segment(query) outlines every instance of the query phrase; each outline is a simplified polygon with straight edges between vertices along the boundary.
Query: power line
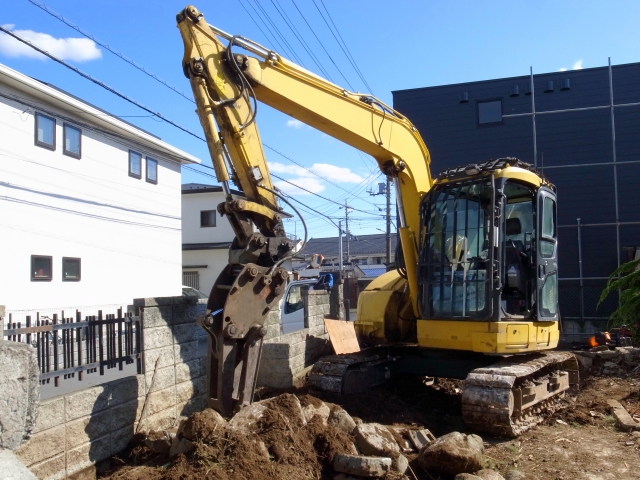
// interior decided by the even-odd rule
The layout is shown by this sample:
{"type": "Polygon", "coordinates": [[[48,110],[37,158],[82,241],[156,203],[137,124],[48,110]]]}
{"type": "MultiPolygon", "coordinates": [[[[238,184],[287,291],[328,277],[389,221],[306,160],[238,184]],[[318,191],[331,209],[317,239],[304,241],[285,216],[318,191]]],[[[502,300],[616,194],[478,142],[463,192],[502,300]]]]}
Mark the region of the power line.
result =
{"type": "Polygon", "coordinates": [[[277,0],[271,0],[271,2],[274,6],[289,28],[311,58],[316,65],[327,78],[332,82],[333,81],[327,71],[323,67],[315,55],[308,46],[304,39],[299,32],[291,20],[277,0]]]}
{"type": "Polygon", "coordinates": [[[60,14],[52,10],[44,4],[35,0],[27,0],[35,6],[41,9],[50,15],[56,18],[85,37],[90,39],[96,43],[142,72],[191,102],[195,103],[194,100],[166,82],[125,56],[87,32],[82,29],[77,25],[71,22],[60,14]]]}
{"type": "MultiPolygon", "coordinates": [[[[265,26],[270,35],[272,39],[273,43],[278,45],[280,49],[284,51],[284,49],[278,40],[269,29],[269,27],[266,23],[262,17],[250,2],[249,5],[260,19],[265,26]]],[[[252,20],[264,35],[268,38],[268,37],[246,7],[245,7],[242,1],[243,0],[239,0],[239,3],[241,6],[247,13],[252,20]]]]}
{"type": "Polygon", "coordinates": [[[326,12],[340,39],[346,50],[348,55],[348,59],[351,61],[352,65],[361,79],[368,88],[370,93],[374,94],[371,88],[366,80],[363,75],[355,61],[354,57],[351,54],[346,43],[342,37],[326,6],[323,0],[320,1],[326,12]]]}
{"type": "Polygon", "coordinates": [[[199,136],[165,117],[159,113],[153,111],[139,103],[122,94],[98,80],[60,59],[54,56],[48,52],[36,46],[29,41],[19,36],[2,26],[0,26],[0,30],[32,48],[51,59],[72,70],[76,73],[96,84],[125,100],[148,112],[179,129],[205,142],[205,139],[199,136]]]}
{"type": "Polygon", "coordinates": [[[306,67],[300,58],[295,51],[295,50],[289,43],[284,36],[280,31],[274,22],[258,0],[253,0],[256,5],[262,12],[275,31],[275,32],[282,40],[287,46],[291,52],[291,54],[296,61],[301,64],[306,68],[306,67]]]}
{"type": "Polygon", "coordinates": [[[341,49],[349,61],[356,71],[356,72],[361,79],[369,90],[370,94],[372,92],[366,81],[361,75],[349,57],[344,48],[336,36],[331,27],[325,18],[324,15],[314,0],[312,0],[317,9],[328,28],[341,49]]]}
{"type": "Polygon", "coordinates": [[[316,39],[333,64],[340,74],[352,91],[355,91],[355,89],[350,83],[346,77],[342,72],[325,47],[323,43],[319,38],[309,23],[306,18],[298,7],[294,0],[292,2],[306,24],[309,28],[316,39]]]}

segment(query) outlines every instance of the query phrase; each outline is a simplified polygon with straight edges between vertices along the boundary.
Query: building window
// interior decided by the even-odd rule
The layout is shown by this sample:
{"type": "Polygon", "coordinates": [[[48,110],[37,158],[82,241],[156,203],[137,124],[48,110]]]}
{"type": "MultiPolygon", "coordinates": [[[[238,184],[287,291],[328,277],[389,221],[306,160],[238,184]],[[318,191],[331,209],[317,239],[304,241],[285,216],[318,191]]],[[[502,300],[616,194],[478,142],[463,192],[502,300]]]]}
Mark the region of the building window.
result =
{"type": "Polygon", "coordinates": [[[158,173],[157,168],[158,164],[157,160],[147,157],[146,160],[146,181],[150,183],[157,184],[157,177],[158,173]]]}
{"type": "Polygon", "coordinates": [[[80,281],[81,277],[81,258],[62,257],[62,281],[80,281]]]}
{"type": "Polygon", "coordinates": [[[55,130],[56,126],[56,120],[52,118],[36,112],[35,117],[35,145],[52,150],[55,150],[56,146],[55,130]]]}
{"type": "Polygon", "coordinates": [[[129,176],[139,179],[141,178],[141,163],[142,155],[134,151],[130,150],[129,153],[129,176]]]}
{"type": "Polygon", "coordinates": [[[481,124],[502,123],[502,100],[493,100],[489,101],[478,102],[478,124],[483,125],[481,124]]]}
{"type": "Polygon", "coordinates": [[[47,256],[31,255],[31,281],[52,281],[52,256],[47,256]]]}
{"type": "Polygon", "coordinates": [[[207,210],[205,211],[201,211],[200,213],[201,227],[215,227],[216,225],[216,210],[207,210]]]}
{"type": "Polygon", "coordinates": [[[65,123],[63,126],[63,144],[64,142],[63,154],[76,158],[81,158],[81,130],[65,123]]]}

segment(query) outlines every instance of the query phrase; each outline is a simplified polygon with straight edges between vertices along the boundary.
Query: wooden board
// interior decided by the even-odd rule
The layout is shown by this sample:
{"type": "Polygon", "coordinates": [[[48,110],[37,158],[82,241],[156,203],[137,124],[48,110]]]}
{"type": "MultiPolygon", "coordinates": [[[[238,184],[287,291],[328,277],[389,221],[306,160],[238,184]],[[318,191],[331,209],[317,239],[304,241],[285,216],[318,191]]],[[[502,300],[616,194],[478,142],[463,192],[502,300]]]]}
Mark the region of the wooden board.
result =
{"type": "Polygon", "coordinates": [[[338,320],[334,320],[325,318],[324,321],[326,329],[333,347],[336,354],[343,354],[359,352],[360,348],[356,336],[354,323],[350,321],[338,320]]]}

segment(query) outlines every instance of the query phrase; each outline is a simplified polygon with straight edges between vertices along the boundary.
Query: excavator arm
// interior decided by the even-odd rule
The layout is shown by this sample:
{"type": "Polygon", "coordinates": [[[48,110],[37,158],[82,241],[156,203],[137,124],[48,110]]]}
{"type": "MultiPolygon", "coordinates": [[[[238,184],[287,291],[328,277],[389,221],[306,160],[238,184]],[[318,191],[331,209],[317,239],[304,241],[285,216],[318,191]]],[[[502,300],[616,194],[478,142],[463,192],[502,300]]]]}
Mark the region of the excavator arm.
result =
{"type": "Polygon", "coordinates": [[[286,238],[282,224],[283,212],[279,210],[255,120],[258,102],[266,104],[372,156],[383,173],[393,179],[399,211],[399,232],[413,310],[417,312],[417,290],[416,275],[417,251],[416,236],[420,229],[419,210],[420,200],[433,184],[429,170],[429,153],[417,130],[406,118],[373,96],[349,92],[308,71],[250,40],[228,34],[208,24],[196,7],[188,6],[176,17],[184,45],[183,70],[190,82],[217,177],[228,195],[227,200],[218,206],[220,213],[228,216],[236,236],[230,251],[229,264],[214,286],[209,301],[207,315],[198,321],[209,332],[213,347],[210,357],[212,377],[209,389],[213,407],[226,414],[251,402],[261,343],[260,334],[266,313],[281,298],[285,274],[279,266],[291,253],[292,246],[286,238]],[[233,200],[229,192],[230,179],[244,192],[247,200],[233,200]],[[259,232],[251,231],[254,224],[259,232]],[[222,346],[228,344],[228,353],[222,346]]]}

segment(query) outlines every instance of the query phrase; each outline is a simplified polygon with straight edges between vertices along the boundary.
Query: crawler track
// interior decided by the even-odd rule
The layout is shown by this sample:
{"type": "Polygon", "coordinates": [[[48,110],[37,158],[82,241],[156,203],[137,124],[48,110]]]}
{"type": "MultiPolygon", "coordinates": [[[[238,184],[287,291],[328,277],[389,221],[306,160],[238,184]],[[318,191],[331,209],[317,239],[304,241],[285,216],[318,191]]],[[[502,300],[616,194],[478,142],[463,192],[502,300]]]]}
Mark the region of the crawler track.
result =
{"type": "MultiPolygon", "coordinates": [[[[578,366],[574,355],[569,352],[552,351],[525,355],[515,355],[507,357],[485,367],[472,369],[466,377],[462,397],[462,416],[467,427],[474,431],[499,436],[515,437],[543,421],[545,417],[564,406],[566,393],[578,385],[578,366]]],[[[407,373],[406,365],[414,362],[415,356],[399,354],[400,349],[381,349],[369,352],[325,357],[314,365],[308,380],[309,386],[325,391],[343,394],[364,392],[375,386],[382,384],[397,374],[407,373]]],[[[422,375],[433,375],[426,371],[422,375]]]]}

